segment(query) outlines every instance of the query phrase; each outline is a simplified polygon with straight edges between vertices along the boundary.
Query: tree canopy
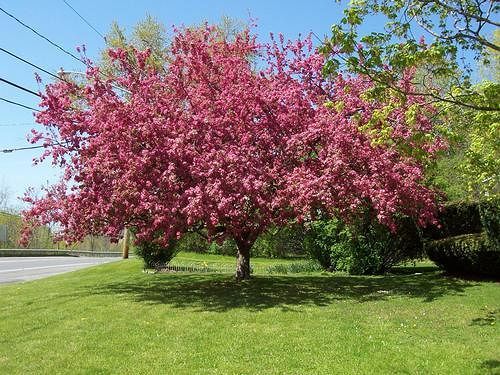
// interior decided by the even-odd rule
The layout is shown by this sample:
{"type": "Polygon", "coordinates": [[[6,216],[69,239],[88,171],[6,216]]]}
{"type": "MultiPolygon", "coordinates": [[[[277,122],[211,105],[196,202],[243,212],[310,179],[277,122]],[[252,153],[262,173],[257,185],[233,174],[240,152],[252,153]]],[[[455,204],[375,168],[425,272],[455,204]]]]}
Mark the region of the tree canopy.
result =
{"type": "Polygon", "coordinates": [[[332,36],[325,41],[322,50],[328,58],[324,72],[335,74],[340,70],[368,75],[379,90],[389,89],[402,91],[395,84],[400,78],[402,73],[411,66],[421,71],[414,81],[416,88],[411,94],[420,94],[430,101],[457,105],[474,110],[495,111],[500,110],[499,103],[486,103],[480,100],[481,94],[472,85],[471,74],[474,68],[474,63],[481,61],[487,67],[492,65],[498,67],[494,57],[500,50],[498,39],[494,37],[494,32],[500,25],[497,16],[500,8],[497,2],[489,0],[474,1],[466,0],[441,1],[435,0],[400,0],[396,1],[378,0],[356,0],[350,2],[340,23],[332,26],[332,36]],[[359,29],[366,19],[373,15],[386,18],[384,28],[362,35],[359,29]]]}
{"type": "MultiPolygon", "coordinates": [[[[365,94],[374,84],[365,76],[323,76],[324,56],[314,50],[310,39],[287,42],[281,35],[268,44],[259,44],[248,29],[231,38],[222,38],[215,28],[208,25],[204,28],[176,30],[169,47],[171,59],[166,70],[147,63],[152,50],[109,49],[109,57],[122,74],[115,76],[102,75],[100,68],[89,62],[86,83],[57,82],[47,85],[41,101],[42,111],[35,117],[47,130],[33,133],[32,142],[42,142],[48,147],[41,159],[51,156],[65,171],[60,183],[47,189],[42,197],[25,196],[31,207],[23,213],[30,224],[59,223],[62,237],[69,241],[81,240],[87,234],[104,234],[116,239],[125,227],[133,227],[138,241],[154,241],[164,244],[190,230],[205,228],[212,241],[232,237],[238,246],[237,278],[247,278],[250,274],[249,251],[257,236],[271,225],[279,225],[291,219],[308,220],[321,211],[349,219],[368,206],[380,222],[394,228],[394,216],[403,213],[413,216],[423,225],[435,221],[435,193],[424,185],[424,163],[444,145],[433,133],[432,115],[435,109],[418,96],[393,96],[376,99],[365,94]]],[[[411,91],[412,71],[407,71],[396,84],[411,91]]]]}

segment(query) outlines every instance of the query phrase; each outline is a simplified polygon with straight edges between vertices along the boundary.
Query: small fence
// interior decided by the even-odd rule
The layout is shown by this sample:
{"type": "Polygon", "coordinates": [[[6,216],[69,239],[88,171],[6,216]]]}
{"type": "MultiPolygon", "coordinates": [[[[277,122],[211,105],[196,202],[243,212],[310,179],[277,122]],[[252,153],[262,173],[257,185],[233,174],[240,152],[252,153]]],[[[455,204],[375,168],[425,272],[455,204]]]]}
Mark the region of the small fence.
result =
{"type": "Polygon", "coordinates": [[[235,272],[235,264],[206,264],[198,263],[178,264],[174,263],[172,264],[163,265],[158,265],[154,267],[155,271],[160,272],[169,272],[200,273],[212,273],[231,274],[235,272]]]}

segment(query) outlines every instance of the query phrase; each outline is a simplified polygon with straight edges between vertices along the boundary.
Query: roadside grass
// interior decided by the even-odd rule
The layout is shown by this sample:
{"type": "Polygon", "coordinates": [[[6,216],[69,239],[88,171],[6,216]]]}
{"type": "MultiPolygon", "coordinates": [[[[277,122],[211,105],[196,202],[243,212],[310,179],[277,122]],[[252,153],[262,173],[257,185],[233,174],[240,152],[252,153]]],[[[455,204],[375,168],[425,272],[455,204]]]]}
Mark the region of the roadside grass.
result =
{"type": "MultiPolygon", "coordinates": [[[[236,284],[231,275],[217,274],[163,273],[143,274],[141,260],[134,259],[99,266],[32,282],[0,286],[0,374],[7,374],[366,374],[387,373],[442,374],[500,373],[500,285],[496,282],[462,280],[443,276],[434,268],[427,265],[404,267],[389,276],[357,277],[339,274],[297,274],[282,276],[256,274],[252,280],[236,284]]],[[[213,262],[224,262],[226,258],[214,256],[213,262]]]]}

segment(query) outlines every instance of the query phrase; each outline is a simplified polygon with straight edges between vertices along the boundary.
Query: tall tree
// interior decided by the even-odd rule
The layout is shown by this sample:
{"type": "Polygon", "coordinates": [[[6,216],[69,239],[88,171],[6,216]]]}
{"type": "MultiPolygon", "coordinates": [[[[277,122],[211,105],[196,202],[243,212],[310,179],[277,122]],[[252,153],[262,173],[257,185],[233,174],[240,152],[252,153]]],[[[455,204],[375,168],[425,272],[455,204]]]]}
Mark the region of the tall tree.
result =
{"type": "MultiPolygon", "coordinates": [[[[57,222],[67,240],[80,240],[88,233],[102,233],[117,239],[124,226],[133,227],[138,241],[155,241],[166,245],[186,231],[205,228],[211,240],[234,239],[238,247],[236,276],[239,280],[250,277],[250,249],[259,234],[271,225],[280,225],[292,218],[307,220],[321,211],[340,216],[348,220],[368,205],[381,223],[394,227],[394,215],[401,212],[416,217],[422,225],[435,220],[434,193],[423,185],[423,164],[442,144],[432,136],[433,126],[427,117],[435,111],[416,95],[408,98],[392,96],[383,101],[367,98],[365,93],[373,85],[364,77],[336,77],[328,79],[321,75],[325,57],[313,51],[311,40],[287,42],[281,37],[271,44],[259,45],[247,29],[231,39],[222,37],[215,27],[207,26],[203,28],[177,30],[169,47],[172,59],[164,70],[147,63],[152,51],[113,49],[108,52],[112,61],[123,73],[113,78],[103,78],[98,67],[90,65],[88,71],[89,80],[84,86],[66,82],[57,82],[46,86],[37,120],[47,128],[47,132],[35,133],[33,142],[41,141],[50,146],[42,158],[50,156],[65,169],[64,179],[39,198],[25,197],[33,205],[23,213],[28,224],[57,222]],[[123,95],[116,91],[116,85],[125,88],[130,94],[123,95]],[[251,62],[260,58],[259,65],[251,62]]],[[[398,83],[402,89],[411,86],[412,75],[409,71],[398,83]]]]}

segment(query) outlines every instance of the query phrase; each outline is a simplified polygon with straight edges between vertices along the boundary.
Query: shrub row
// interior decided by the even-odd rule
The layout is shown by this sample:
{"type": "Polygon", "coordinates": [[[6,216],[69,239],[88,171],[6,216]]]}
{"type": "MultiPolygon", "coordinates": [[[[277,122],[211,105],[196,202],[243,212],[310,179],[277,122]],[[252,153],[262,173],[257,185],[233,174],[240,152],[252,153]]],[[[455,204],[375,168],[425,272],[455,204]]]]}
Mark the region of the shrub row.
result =
{"type": "MultiPolygon", "coordinates": [[[[411,218],[401,216],[397,221],[397,232],[393,233],[373,219],[367,214],[357,222],[347,224],[336,218],[308,223],[307,229],[299,225],[291,225],[281,228],[272,228],[258,238],[252,249],[252,256],[283,257],[308,254],[320,264],[323,269],[343,271],[353,274],[379,274],[385,272],[398,263],[419,258],[424,255],[422,233],[411,218]]],[[[440,215],[441,228],[434,227],[425,230],[424,235],[428,241],[426,247],[427,255],[441,267],[451,272],[480,273],[492,275],[491,269],[498,266],[495,260],[496,252],[500,247],[500,200],[496,198],[483,202],[457,202],[446,206],[440,215]],[[483,266],[482,262],[490,262],[483,266]]],[[[186,233],[179,241],[173,241],[169,247],[162,247],[154,243],[136,244],[136,253],[143,258],[147,267],[155,267],[165,265],[180,251],[190,251],[228,255],[236,255],[236,246],[233,240],[228,240],[221,244],[208,243],[205,238],[196,233],[186,233]]]]}
{"type": "Polygon", "coordinates": [[[440,215],[441,229],[433,228],[426,230],[425,234],[429,240],[425,245],[427,256],[441,268],[451,273],[460,274],[470,274],[499,277],[500,273],[500,197],[492,197],[480,202],[457,202],[447,205],[440,215]]]}
{"type": "Polygon", "coordinates": [[[485,201],[480,203],[479,208],[482,226],[484,231],[488,237],[490,241],[497,249],[500,248],[500,196],[485,201]]]}
{"type": "Polygon", "coordinates": [[[486,231],[489,237],[497,240],[500,236],[500,197],[496,196],[480,201],[458,201],[449,203],[444,205],[443,209],[439,214],[439,226],[430,226],[423,231],[424,237],[429,240],[438,240],[468,234],[477,234],[486,231]]]}
{"type": "Polygon", "coordinates": [[[386,272],[395,265],[402,262],[422,257],[423,249],[420,231],[412,219],[402,216],[398,221],[398,231],[394,234],[374,219],[357,223],[347,224],[338,219],[333,219],[325,221],[312,222],[306,236],[306,248],[311,256],[315,259],[327,270],[343,271],[352,274],[380,274],[386,272]]]}
{"type": "Polygon", "coordinates": [[[429,258],[437,264],[441,268],[451,273],[483,275],[496,277],[500,277],[500,248],[484,233],[479,234],[469,234],[438,240],[427,242],[425,248],[429,258]]]}

